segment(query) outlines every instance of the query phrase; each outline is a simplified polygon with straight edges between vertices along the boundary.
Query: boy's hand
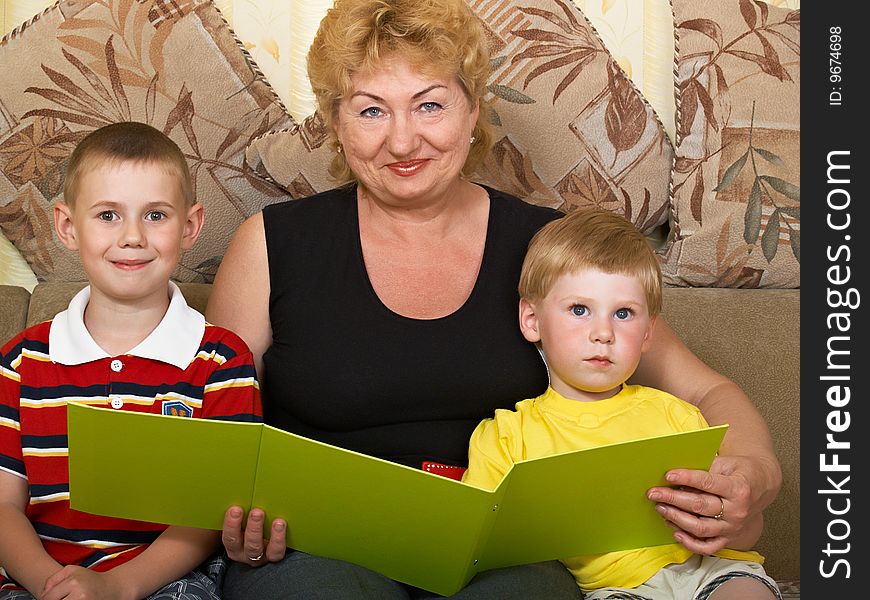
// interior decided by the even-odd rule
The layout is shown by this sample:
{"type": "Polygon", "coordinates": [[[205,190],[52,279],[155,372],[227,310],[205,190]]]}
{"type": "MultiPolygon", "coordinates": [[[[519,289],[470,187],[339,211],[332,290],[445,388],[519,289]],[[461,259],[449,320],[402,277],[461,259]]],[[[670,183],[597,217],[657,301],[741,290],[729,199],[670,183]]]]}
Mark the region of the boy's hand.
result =
{"type": "Polygon", "coordinates": [[[98,572],[78,566],[69,565],[64,567],[46,580],[44,592],[39,600],[121,600],[126,599],[124,585],[110,572],[98,572]]]}
{"type": "Polygon", "coordinates": [[[286,524],[283,520],[277,519],[273,521],[269,539],[264,538],[263,529],[266,514],[260,509],[255,508],[250,511],[246,528],[242,530],[242,524],[244,517],[244,512],[239,506],[232,506],[225,514],[222,536],[222,541],[229,558],[237,562],[253,567],[258,567],[269,562],[277,562],[283,559],[286,551],[286,524]]]}

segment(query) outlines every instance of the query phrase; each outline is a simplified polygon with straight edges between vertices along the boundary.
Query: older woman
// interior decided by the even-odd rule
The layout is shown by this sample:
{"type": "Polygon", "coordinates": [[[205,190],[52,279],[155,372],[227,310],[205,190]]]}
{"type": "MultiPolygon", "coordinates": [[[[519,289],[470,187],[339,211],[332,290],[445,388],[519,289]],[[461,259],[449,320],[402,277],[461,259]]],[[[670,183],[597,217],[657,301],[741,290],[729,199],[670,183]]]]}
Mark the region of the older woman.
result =
{"type": "MultiPolygon", "coordinates": [[[[239,332],[254,352],[264,392],[265,420],[272,425],[333,444],[420,468],[425,461],[460,466],[466,464],[468,436],[479,420],[547,388],[547,369],[536,349],[521,338],[516,317],[518,273],[528,241],[541,225],[561,215],[467,180],[489,147],[490,137],[481,104],[488,76],[488,53],[480,24],[463,0],[338,0],[322,22],[307,59],[310,80],[336,152],[330,168],[340,186],[313,197],[269,207],[240,226],[225,256],[212,291],[207,319],[239,332]]],[[[651,489],[650,498],[675,530],[675,538],[696,553],[709,553],[724,547],[749,547],[761,533],[761,510],[775,497],[781,475],[764,422],[736,385],[704,366],[659,319],[653,348],[646,354],[635,380],[663,389],[698,405],[710,423],[730,422],[731,430],[711,471],[674,471],[669,480],[682,488],[651,489]]],[[[233,506],[226,515],[223,540],[232,563],[225,585],[226,598],[418,598],[416,591],[354,565],[284,550],[287,524],[277,519],[266,533],[262,511],[252,509],[244,530],[242,509],[233,506]]],[[[575,582],[557,562],[490,571],[477,576],[456,598],[578,598],[575,582]]]]}

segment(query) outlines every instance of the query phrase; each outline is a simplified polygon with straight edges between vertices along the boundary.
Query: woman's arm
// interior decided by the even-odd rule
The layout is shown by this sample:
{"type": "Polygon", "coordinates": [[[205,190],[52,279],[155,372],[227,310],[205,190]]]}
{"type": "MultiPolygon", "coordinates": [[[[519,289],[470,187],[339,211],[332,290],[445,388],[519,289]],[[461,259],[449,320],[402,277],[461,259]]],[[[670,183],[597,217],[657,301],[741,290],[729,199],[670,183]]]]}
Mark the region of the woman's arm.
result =
{"type": "MultiPolygon", "coordinates": [[[[269,311],[270,284],[265,233],[262,213],[258,213],[245,221],[234,234],[216,275],[206,310],[206,317],[209,322],[229,329],[241,337],[251,350],[259,381],[263,382],[263,355],[273,341],[269,311]]],[[[233,506],[226,511],[222,535],[222,541],[230,559],[253,566],[282,560],[286,549],[285,541],[286,523],[278,519],[273,521],[269,539],[264,538],[263,525],[266,519],[262,509],[252,510],[245,528],[245,513],[239,506],[233,506]]]]}
{"type": "Polygon", "coordinates": [[[685,489],[663,487],[650,489],[650,499],[659,502],[660,513],[677,528],[675,538],[695,552],[708,554],[725,547],[746,548],[752,545],[760,535],[761,511],[775,499],[782,482],[782,475],[767,425],[751,401],[736,384],[707,366],[688,349],[663,319],[659,318],[656,324],[651,348],[645,353],[632,381],[664,390],[699,407],[707,421],[712,425],[728,423],[729,428],[718,455],[709,472],[677,469],[667,474],[670,482],[685,489]],[[720,519],[711,518],[722,510],[724,502],[724,514],[720,519]]]}
{"type": "Polygon", "coordinates": [[[272,334],[269,313],[270,284],[265,234],[262,214],[258,213],[245,221],[235,233],[223,258],[213,284],[206,311],[206,318],[210,323],[224,327],[238,334],[246,343],[252,352],[258,377],[262,381],[263,355],[271,344],[272,334]]]}

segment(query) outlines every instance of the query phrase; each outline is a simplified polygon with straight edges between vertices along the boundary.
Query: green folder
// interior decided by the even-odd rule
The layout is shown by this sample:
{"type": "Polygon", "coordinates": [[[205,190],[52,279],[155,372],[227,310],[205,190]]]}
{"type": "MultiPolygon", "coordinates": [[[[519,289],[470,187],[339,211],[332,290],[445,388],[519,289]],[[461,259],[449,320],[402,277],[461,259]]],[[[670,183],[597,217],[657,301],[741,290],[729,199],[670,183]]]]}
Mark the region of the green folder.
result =
{"type": "Polygon", "coordinates": [[[578,555],[673,543],[672,533],[644,494],[650,487],[667,485],[663,475],[671,468],[708,469],[728,426],[648,438],[519,462],[513,466],[495,491],[488,491],[433,474],[325,444],[265,425],[133,413],[71,403],[68,407],[70,502],[73,509],[109,516],[220,530],[226,509],[231,505],[263,508],[270,519],[281,517],[288,522],[288,546],[301,551],[356,563],[394,579],[446,596],[459,591],[478,571],[578,555]]]}

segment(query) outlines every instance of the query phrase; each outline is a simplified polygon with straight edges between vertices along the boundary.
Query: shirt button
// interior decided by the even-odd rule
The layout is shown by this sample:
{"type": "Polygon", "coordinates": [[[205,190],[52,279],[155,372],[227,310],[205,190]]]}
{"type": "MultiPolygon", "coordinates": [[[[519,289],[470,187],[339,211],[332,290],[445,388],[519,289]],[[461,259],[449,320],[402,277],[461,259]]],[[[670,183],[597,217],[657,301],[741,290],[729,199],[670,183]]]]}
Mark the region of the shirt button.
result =
{"type": "Polygon", "coordinates": [[[113,409],[119,409],[123,407],[124,403],[120,396],[113,396],[111,397],[110,398],[110,404],[113,409]]]}
{"type": "Polygon", "coordinates": [[[111,370],[115,372],[119,372],[123,369],[123,365],[122,361],[121,361],[117,359],[111,361],[110,366],[111,370]]]}

